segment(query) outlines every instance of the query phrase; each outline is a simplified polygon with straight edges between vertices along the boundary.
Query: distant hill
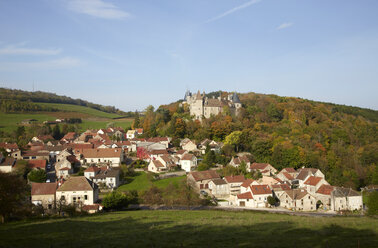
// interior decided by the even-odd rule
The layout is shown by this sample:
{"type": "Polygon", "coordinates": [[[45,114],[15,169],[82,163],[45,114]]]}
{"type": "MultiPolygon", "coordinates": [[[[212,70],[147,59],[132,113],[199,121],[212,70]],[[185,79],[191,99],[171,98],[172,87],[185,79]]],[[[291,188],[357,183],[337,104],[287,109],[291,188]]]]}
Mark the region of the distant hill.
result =
{"type": "MultiPolygon", "coordinates": [[[[0,100],[10,100],[16,103],[24,102],[43,103],[49,103],[68,104],[82,106],[87,107],[108,113],[112,113],[116,114],[120,116],[125,116],[131,114],[122,111],[118,109],[113,106],[104,106],[99,104],[95,104],[84,100],[78,99],[74,99],[70,97],[57,95],[57,94],[39,91],[33,92],[25,91],[21,90],[4,88],[0,88],[0,100]]],[[[33,111],[32,109],[27,111],[33,111]]],[[[41,111],[40,109],[36,111],[41,111]]]]}
{"type": "MultiPolygon", "coordinates": [[[[211,139],[224,142],[226,145],[220,158],[217,163],[227,164],[238,152],[248,152],[252,154],[253,161],[272,164],[276,169],[280,170],[285,167],[291,167],[295,168],[306,167],[320,168],[325,174],[327,181],[334,185],[352,187],[358,189],[363,186],[371,184],[378,184],[378,111],[368,109],[314,101],[293,97],[283,97],[275,95],[258,94],[253,92],[238,94],[242,105],[239,115],[234,116],[225,105],[222,114],[205,119],[201,122],[193,120],[189,112],[189,108],[185,103],[182,107],[180,101],[159,107],[156,111],[147,111],[144,116],[134,121],[134,126],[139,126],[144,128],[145,135],[172,136],[174,141],[178,138],[189,138],[200,142],[206,139],[211,139]]],[[[219,96],[219,91],[206,94],[210,98],[219,96]]],[[[225,97],[228,92],[221,92],[225,97]]]]}

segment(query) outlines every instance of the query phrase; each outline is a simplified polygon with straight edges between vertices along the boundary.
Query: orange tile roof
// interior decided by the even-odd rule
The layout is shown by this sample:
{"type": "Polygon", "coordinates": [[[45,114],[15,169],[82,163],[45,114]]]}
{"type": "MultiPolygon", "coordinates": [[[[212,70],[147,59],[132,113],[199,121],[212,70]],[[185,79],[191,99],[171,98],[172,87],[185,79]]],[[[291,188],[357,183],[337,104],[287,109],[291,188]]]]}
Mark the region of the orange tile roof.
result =
{"type": "Polygon", "coordinates": [[[270,194],[272,194],[272,190],[270,189],[268,185],[251,185],[250,187],[252,191],[253,195],[270,194]]]}
{"type": "Polygon", "coordinates": [[[316,193],[326,195],[331,195],[331,194],[334,189],[334,187],[330,185],[323,184],[316,192],[316,193]]]}
{"type": "Polygon", "coordinates": [[[246,188],[250,186],[255,180],[248,178],[250,179],[246,179],[241,185],[241,186],[246,188]]]}
{"type": "Polygon", "coordinates": [[[233,183],[244,182],[245,180],[245,179],[244,175],[238,175],[236,176],[226,176],[225,179],[228,183],[233,183]]]}
{"type": "Polygon", "coordinates": [[[212,170],[206,170],[208,171],[204,171],[190,172],[190,173],[196,181],[206,180],[220,178],[220,177],[216,171],[212,170]]]}
{"type": "Polygon", "coordinates": [[[32,183],[31,186],[31,195],[55,195],[57,187],[57,183],[32,183]]]}
{"type": "Polygon", "coordinates": [[[31,168],[36,168],[45,169],[46,165],[46,160],[29,160],[27,164],[28,167],[31,168]]]}
{"type": "Polygon", "coordinates": [[[324,178],[312,176],[308,178],[304,183],[304,184],[314,186],[315,186],[324,178]]]}
{"type": "Polygon", "coordinates": [[[246,193],[238,194],[237,197],[239,199],[253,199],[253,197],[251,193],[252,192],[244,192],[246,193]]]}

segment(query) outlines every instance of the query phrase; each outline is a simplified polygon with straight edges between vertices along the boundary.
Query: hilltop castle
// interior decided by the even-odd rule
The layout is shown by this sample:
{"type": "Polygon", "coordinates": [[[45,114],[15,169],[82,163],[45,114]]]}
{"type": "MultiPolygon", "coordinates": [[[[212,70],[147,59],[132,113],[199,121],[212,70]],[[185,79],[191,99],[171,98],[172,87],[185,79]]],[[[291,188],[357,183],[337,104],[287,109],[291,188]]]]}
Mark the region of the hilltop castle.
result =
{"type": "Polygon", "coordinates": [[[242,107],[242,105],[236,93],[228,94],[228,96],[222,98],[221,93],[218,98],[210,98],[206,97],[205,92],[201,95],[199,90],[194,96],[190,91],[187,91],[185,95],[183,104],[188,104],[190,109],[190,114],[193,115],[195,119],[200,120],[203,118],[208,118],[212,115],[217,115],[223,112],[224,107],[228,107],[233,114],[238,114],[238,110],[242,107]]]}

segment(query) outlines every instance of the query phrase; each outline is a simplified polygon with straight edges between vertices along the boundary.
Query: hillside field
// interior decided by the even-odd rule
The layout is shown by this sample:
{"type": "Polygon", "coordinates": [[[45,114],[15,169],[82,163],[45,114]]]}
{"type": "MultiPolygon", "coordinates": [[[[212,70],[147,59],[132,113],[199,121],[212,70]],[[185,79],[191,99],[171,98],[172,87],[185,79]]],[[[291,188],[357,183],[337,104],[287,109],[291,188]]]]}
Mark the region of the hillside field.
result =
{"type": "Polygon", "coordinates": [[[134,177],[130,177],[127,179],[131,182],[120,186],[117,190],[122,192],[127,191],[133,190],[142,191],[146,190],[153,185],[157,186],[159,188],[163,188],[167,187],[170,183],[176,184],[182,180],[184,180],[187,176],[173,177],[150,182],[147,177],[147,174],[143,172],[138,172],[136,176],[134,177]]]}
{"type": "Polygon", "coordinates": [[[84,121],[80,125],[80,130],[84,131],[88,129],[96,129],[105,128],[107,124],[111,123],[115,123],[115,125],[125,128],[129,128],[133,120],[129,118],[115,119],[112,118],[118,118],[122,116],[112,113],[108,113],[91,108],[77,105],[67,104],[45,103],[38,103],[39,105],[58,109],[61,111],[53,112],[47,112],[25,113],[4,113],[0,112],[0,131],[10,132],[16,129],[23,120],[28,119],[36,119],[38,123],[42,123],[45,121],[52,121],[58,118],[80,118],[84,121]]]}
{"type": "Polygon", "coordinates": [[[183,211],[171,210],[167,211],[136,211],[114,212],[83,217],[17,222],[0,225],[0,247],[155,247],[312,247],[378,247],[378,223],[376,219],[361,217],[304,217],[252,212],[230,212],[213,210],[183,211]]]}

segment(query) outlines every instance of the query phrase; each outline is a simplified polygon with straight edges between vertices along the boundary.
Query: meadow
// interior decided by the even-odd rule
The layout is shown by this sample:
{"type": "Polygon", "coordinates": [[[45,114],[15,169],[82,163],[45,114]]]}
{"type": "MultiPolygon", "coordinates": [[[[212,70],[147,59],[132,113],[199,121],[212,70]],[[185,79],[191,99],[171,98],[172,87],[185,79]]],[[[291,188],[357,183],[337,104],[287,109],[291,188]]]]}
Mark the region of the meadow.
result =
{"type": "Polygon", "coordinates": [[[77,105],[67,104],[43,103],[39,103],[37,104],[50,107],[61,110],[56,112],[46,112],[24,113],[4,113],[0,112],[0,131],[10,132],[16,129],[24,119],[36,119],[39,124],[43,123],[45,121],[53,121],[58,118],[81,118],[83,122],[79,125],[80,127],[80,131],[84,131],[88,129],[95,129],[106,128],[107,125],[112,124],[126,129],[130,127],[132,122],[131,118],[113,119],[121,117],[118,114],[108,113],[91,108],[77,105]]]}
{"type": "Polygon", "coordinates": [[[155,247],[313,247],[378,247],[378,223],[376,219],[364,217],[305,217],[247,211],[239,212],[234,212],[215,210],[183,211],[174,210],[156,211],[135,211],[113,212],[82,217],[14,222],[0,225],[0,247],[155,247]]]}
{"type": "Polygon", "coordinates": [[[163,188],[167,187],[170,183],[176,184],[185,179],[186,177],[187,176],[174,177],[158,180],[152,181],[148,180],[147,174],[144,172],[138,172],[137,171],[136,176],[128,178],[129,183],[120,186],[117,190],[121,192],[133,190],[137,190],[139,192],[146,190],[152,186],[153,185],[154,185],[159,188],[163,188]]]}

